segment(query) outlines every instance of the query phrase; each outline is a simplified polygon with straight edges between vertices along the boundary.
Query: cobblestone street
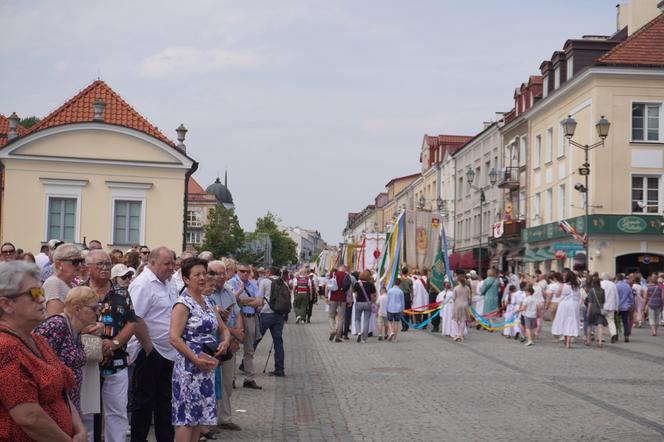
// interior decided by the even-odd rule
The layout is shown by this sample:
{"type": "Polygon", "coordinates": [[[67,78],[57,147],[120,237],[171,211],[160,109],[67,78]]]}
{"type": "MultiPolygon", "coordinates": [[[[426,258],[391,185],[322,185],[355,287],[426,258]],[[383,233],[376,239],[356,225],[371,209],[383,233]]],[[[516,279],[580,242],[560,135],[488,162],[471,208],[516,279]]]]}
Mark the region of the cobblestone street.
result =
{"type": "MultiPolygon", "coordinates": [[[[664,385],[661,381],[662,336],[651,337],[646,329],[635,329],[632,343],[606,344],[604,349],[587,348],[578,339],[570,351],[552,342],[547,323],[543,337],[535,346],[526,348],[521,344],[494,334],[470,330],[465,344],[457,344],[437,334],[411,331],[401,335],[398,343],[384,343],[372,338],[364,345],[349,341],[337,344],[328,341],[326,315],[320,303],[310,325],[287,324],[284,332],[287,378],[273,378],[261,373],[256,380],[264,389],[257,391],[240,388],[234,390],[232,402],[236,422],[244,429],[240,432],[223,432],[217,437],[222,440],[469,440],[517,441],[534,440],[627,440],[654,441],[664,439],[664,385]]],[[[270,345],[268,336],[260,345],[256,355],[257,369],[262,372],[270,345]]]]}

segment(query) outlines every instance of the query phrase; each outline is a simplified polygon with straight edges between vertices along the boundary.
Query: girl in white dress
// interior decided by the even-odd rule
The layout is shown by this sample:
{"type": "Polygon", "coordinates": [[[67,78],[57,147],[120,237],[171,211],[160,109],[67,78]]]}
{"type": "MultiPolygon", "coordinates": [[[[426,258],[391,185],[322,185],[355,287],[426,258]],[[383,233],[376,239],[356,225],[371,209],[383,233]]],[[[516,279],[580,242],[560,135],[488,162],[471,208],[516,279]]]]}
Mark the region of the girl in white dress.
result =
{"type": "Polygon", "coordinates": [[[451,283],[446,281],[444,284],[444,290],[438,296],[436,300],[438,302],[442,301],[444,306],[441,311],[440,315],[441,319],[441,332],[443,336],[448,336],[452,337],[456,335],[453,318],[453,291],[451,285],[451,283]]]}
{"type": "Polygon", "coordinates": [[[519,309],[524,297],[524,294],[522,290],[517,290],[516,285],[510,285],[510,293],[506,303],[506,309],[504,315],[504,320],[509,321],[517,313],[517,321],[515,325],[504,329],[503,334],[508,337],[513,337],[517,340],[518,335],[522,333],[520,323],[520,316],[519,309]]]}
{"type": "Polygon", "coordinates": [[[555,336],[563,336],[566,348],[570,348],[573,337],[578,337],[580,328],[580,302],[581,298],[578,280],[575,274],[570,271],[565,276],[565,282],[562,289],[561,297],[553,323],[551,333],[555,336]]]}

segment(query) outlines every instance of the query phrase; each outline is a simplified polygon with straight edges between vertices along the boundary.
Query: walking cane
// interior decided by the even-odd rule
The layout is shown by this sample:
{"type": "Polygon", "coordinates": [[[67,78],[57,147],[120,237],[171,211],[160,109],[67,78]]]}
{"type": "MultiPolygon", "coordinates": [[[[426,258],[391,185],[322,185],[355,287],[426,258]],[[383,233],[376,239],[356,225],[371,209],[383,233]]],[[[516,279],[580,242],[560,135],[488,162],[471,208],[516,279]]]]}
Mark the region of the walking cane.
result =
{"type": "Polygon", "coordinates": [[[274,342],[272,342],[268,355],[266,361],[265,366],[263,372],[264,375],[266,372],[267,366],[269,362],[270,357],[274,346],[274,342]]]}

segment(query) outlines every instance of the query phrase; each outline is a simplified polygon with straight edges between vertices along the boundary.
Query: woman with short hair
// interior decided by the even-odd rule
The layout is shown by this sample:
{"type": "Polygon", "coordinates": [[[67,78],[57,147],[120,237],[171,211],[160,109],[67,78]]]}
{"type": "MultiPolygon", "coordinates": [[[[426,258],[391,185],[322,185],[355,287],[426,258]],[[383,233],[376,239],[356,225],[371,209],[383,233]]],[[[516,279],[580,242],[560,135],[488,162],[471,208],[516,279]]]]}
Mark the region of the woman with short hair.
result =
{"type": "Polygon", "coordinates": [[[76,408],[71,406],[69,396],[75,382],[73,373],[63,365],[45,339],[32,331],[44,318],[44,303],[43,290],[40,286],[40,273],[37,266],[20,260],[0,264],[0,380],[0,437],[4,440],[15,442],[32,441],[84,441],[87,436],[76,408]]]}
{"type": "Polygon", "coordinates": [[[44,337],[55,352],[62,363],[72,370],[75,379],[75,383],[71,393],[72,402],[80,414],[80,398],[83,369],[86,363],[86,356],[83,344],[80,337],[83,330],[95,324],[99,310],[99,302],[96,294],[90,287],[75,287],[69,291],[65,299],[63,314],[54,315],[45,320],[35,329],[35,333],[44,337]]]}
{"type": "Polygon", "coordinates": [[[207,262],[196,258],[184,260],[181,269],[185,288],[178,298],[173,308],[169,334],[171,344],[177,351],[172,377],[172,423],[175,427],[176,442],[197,442],[204,427],[217,425],[216,399],[214,382],[215,369],[219,362],[217,358],[224,353],[230,341],[230,333],[216,311],[211,300],[204,294],[208,286],[207,262]],[[216,341],[217,330],[221,330],[221,342],[216,341]]]}
{"type": "Polygon", "coordinates": [[[53,253],[53,258],[54,274],[45,280],[43,285],[47,314],[49,316],[62,313],[64,310],[64,304],[65,298],[70,289],[75,286],[75,278],[79,275],[81,268],[85,265],[85,261],[78,246],[72,243],[66,243],[59,246],[53,253]]]}

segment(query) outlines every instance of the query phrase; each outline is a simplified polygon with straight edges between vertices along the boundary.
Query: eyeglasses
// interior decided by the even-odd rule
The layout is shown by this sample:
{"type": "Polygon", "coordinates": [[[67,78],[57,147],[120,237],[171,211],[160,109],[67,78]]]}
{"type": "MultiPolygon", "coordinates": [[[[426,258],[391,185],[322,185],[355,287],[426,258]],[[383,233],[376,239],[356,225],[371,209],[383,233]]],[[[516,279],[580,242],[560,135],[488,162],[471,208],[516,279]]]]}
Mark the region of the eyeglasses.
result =
{"type": "Polygon", "coordinates": [[[112,263],[109,261],[103,261],[105,262],[100,262],[94,263],[94,265],[97,269],[110,268],[112,267],[112,263]]]}
{"type": "Polygon", "coordinates": [[[132,278],[133,274],[132,273],[128,273],[122,276],[119,277],[123,280],[128,280],[132,278]]]}
{"type": "Polygon", "coordinates": [[[1,251],[2,255],[11,255],[16,253],[15,249],[11,249],[13,250],[3,250],[1,251]]]}
{"type": "Polygon", "coordinates": [[[71,259],[62,259],[59,261],[64,261],[69,262],[74,266],[79,266],[85,263],[85,259],[79,258],[73,258],[71,259]]]}
{"type": "Polygon", "coordinates": [[[140,253],[143,255],[149,255],[150,252],[148,251],[141,251],[140,253]]]}
{"type": "Polygon", "coordinates": [[[208,270],[207,273],[208,276],[214,277],[219,276],[220,273],[216,272],[217,271],[208,270]]]}
{"type": "Polygon", "coordinates": [[[33,287],[24,292],[15,294],[13,295],[5,296],[8,298],[17,298],[24,295],[30,295],[33,301],[37,301],[42,297],[44,296],[44,290],[40,287],[33,287]]]}
{"type": "Polygon", "coordinates": [[[249,273],[249,270],[238,270],[239,273],[249,273]]]}

